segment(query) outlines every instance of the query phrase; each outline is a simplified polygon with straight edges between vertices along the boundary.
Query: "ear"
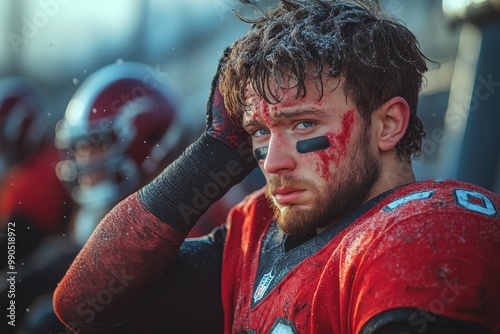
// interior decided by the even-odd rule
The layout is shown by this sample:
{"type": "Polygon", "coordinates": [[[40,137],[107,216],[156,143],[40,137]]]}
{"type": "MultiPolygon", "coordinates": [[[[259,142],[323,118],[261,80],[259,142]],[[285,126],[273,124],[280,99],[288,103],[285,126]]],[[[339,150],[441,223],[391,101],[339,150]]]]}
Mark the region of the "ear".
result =
{"type": "Polygon", "coordinates": [[[372,115],[372,124],[377,124],[375,130],[379,149],[382,151],[387,151],[392,150],[403,137],[405,134],[408,127],[410,116],[410,109],[406,100],[401,97],[394,97],[387,101],[376,111],[372,115]]]}

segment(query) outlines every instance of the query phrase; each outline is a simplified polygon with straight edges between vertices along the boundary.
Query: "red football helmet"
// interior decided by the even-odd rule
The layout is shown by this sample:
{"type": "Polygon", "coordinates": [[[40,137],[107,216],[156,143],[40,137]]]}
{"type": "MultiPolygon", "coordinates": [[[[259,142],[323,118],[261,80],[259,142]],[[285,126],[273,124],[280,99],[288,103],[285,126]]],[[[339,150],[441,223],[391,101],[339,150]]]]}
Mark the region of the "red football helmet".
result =
{"type": "Polygon", "coordinates": [[[43,138],[48,133],[46,124],[44,121],[45,116],[44,112],[47,100],[41,88],[34,82],[27,78],[21,77],[10,77],[0,80],[0,178],[13,166],[22,162],[39,148],[43,138]]]}
{"type": "Polygon", "coordinates": [[[77,90],[69,103],[64,117],[56,127],[56,145],[65,157],[57,164],[56,171],[59,178],[70,187],[72,196],[79,204],[86,204],[98,201],[112,205],[135,190],[146,181],[161,171],[172,152],[177,152],[183,135],[183,127],[179,122],[178,104],[170,86],[164,77],[160,75],[152,68],[144,64],[133,62],[123,62],[109,65],[98,70],[89,76],[77,90]]]}

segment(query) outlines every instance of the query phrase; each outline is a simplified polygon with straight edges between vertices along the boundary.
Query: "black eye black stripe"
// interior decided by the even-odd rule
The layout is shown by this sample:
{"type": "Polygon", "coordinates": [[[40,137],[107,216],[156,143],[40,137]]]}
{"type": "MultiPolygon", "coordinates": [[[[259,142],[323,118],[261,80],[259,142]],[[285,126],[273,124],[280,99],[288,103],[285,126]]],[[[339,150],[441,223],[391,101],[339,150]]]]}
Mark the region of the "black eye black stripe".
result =
{"type": "Polygon", "coordinates": [[[324,136],[320,136],[320,137],[311,138],[306,140],[298,141],[296,145],[296,148],[299,153],[306,153],[324,149],[328,148],[330,145],[328,138],[324,136]]]}
{"type": "Polygon", "coordinates": [[[255,149],[254,152],[254,156],[257,161],[262,160],[263,160],[266,158],[268,151],[268,147],[266,146],[264,147],[260,147],[255,149]]]}
{"type": "MultiPolygon", "coordinates": [[[[298,141],[296,145],[296,148],[299,153],[306,153],[324,149],[330,147],[330,143],[327,137],[323,136],[312,138],[306,140],[298,141]]],[[[268,153],[268,146],[263,147],[259,147],[254,150],[254,156],[257,161],[265,159],[268,153]]]]}

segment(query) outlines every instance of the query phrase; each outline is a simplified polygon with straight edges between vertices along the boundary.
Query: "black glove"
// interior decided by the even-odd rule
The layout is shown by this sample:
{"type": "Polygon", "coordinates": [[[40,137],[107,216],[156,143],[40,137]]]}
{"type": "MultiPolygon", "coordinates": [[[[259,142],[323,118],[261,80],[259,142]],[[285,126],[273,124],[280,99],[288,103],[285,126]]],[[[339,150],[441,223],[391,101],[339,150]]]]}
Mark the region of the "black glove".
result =
{"type": "Polygon", "coordinates": [[[210,94],[206,108],[206,127],[205,132],[210,136],[225,144],[230,147],[235,149],[242,146],[242,143],[250,143],[250,135],[242,128],[241,123],[230,117],[225,107],[223,98],[219,89],[219,72],[230,53],[230,49],[227,48],[220,60],[217,72],[212,81],[210,94]]]}
{"type": "Polygon", "coordinates": [[[153,214],[176,229],[187,233],[208,208],[219,199],[234,185],[240,182],[257,166],[253,157],[248,133],[234,120],[228,114],[219,87],[219,71],[229,53],[227,48],[219,62],[216,75],[213,80],[211,90],[206,109],[206,129],[199,139],[188,147],[181,156],[171,164],[154,180],[139,191],[139,198],[153,214]]]}

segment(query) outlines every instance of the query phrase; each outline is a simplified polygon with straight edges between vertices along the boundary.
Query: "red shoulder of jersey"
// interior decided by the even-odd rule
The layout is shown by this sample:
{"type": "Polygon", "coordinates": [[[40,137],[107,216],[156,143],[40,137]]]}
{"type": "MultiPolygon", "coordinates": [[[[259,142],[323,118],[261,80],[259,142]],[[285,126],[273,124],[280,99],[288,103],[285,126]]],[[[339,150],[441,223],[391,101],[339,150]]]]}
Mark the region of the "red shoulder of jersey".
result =
{"type": "Polygon", "coordinates": [[[420,310],[407,320],[418,326],[417,318],[432,321],[433,314],[480,323],[495,331],[500,329],[500,250],[500,196],[479,187],[467,183],[447,180],[439,182],[429,181],[416,183],[397,190],[380,204],[380,209],[368,214],[346,237],[350,244],[347,258],[352,259],[355,273],[351,288],[351,306],[354,332],[359,332],[364,324],[375,315],[394,308],[410,307],[420,310]],[[353,247],[358,241],[360,248],[353,247]],[[352,255],[357,251],[363,254],[352,255]]]}

